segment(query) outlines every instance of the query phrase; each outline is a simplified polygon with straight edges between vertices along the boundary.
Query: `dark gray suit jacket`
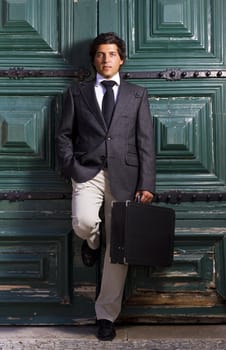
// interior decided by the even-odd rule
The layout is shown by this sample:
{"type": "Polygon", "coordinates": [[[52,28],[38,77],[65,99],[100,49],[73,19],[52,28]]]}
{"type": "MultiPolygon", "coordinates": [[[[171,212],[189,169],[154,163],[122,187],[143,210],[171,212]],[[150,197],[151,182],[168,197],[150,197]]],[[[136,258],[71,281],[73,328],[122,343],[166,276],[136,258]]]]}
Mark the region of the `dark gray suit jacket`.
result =
{"type": "Polygon", "coordinates": [[[72,178],[77,182],[84,182],[92,178],[107,164],[112,194],[118,200],[123,200],[134,199],[134,195],[137,190],[147,190],[154,193],[155,185],[155,160],[153,130],[146,89],[137,85],[121,80],[117,101],[113,115],[111,124],[108,130],[96,99],[94,87],[95,81],[83,82],[74,85],[68,89],[63,109],[62,118],[59,124],[56,137],[56,148],[60,166],[65,175],[72,178]]]}

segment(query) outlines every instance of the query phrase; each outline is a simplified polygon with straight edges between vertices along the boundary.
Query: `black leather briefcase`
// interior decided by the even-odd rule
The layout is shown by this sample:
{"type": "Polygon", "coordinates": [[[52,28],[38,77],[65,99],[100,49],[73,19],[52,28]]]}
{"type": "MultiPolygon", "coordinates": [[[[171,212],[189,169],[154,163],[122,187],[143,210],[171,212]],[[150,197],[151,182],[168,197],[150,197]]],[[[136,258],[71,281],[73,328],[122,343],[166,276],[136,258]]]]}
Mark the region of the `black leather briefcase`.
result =
{"type": "Polygon", "coordinates": [[[161,207],[157,205],[139,203],[130,201],[124,202],[113,202],[112,207],[111,234],[111,240],[110,253],[111,263],[115,263],[135,265],[154,266],[168,266],[172,264],[173,258],[174,237],[175,227],[175,211],[171,208],[165,207],[161,207]]]}

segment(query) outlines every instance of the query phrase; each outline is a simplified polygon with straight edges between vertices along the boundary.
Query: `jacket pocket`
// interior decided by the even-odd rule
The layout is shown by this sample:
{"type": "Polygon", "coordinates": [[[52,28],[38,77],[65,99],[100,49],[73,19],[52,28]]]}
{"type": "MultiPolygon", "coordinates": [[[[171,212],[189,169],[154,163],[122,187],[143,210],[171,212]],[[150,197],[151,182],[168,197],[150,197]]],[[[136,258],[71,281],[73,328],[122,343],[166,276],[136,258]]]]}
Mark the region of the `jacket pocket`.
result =
{"type": "Polygon", "coordinates": [[[138,156],[137,155],[132,153],[128,153],[126,156],[126,164],[129,165],[134,166],[138,166],[139,164],[138,156]]]}
{"type": "Polygon", "coordinates": [[[137,166],[139,165],[139,161],[136,147],[134,143],[129,143],[128,146],[127,152],[125,160],[126,160],[126,164],[129,165],[133,166],[137,166]]]}

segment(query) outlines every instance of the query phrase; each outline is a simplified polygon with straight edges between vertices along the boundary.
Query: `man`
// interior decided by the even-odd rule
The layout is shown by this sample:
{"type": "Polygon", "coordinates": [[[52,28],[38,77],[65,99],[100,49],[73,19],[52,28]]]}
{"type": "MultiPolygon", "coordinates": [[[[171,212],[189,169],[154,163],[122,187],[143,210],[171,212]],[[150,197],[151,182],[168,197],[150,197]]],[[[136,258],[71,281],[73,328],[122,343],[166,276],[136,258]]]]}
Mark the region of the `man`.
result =
{"type": "Polygon", "coordinates": [[[95,80],[76,84],[69,88],[65,101],[62,118],[58,130],[56,139],[59,162],[65,175],[72,179],[72,225],[75,233],[84,240],[82,246],[82,259],[85,265],[90,266],[94,265],[98,256],[100,240],[100,225],[101,219],[99,215],[100,208],[104,202],[106,242],[106,248],[100,292],[95,304],[95,309],[99,327],[97,336],[101,340],[112,340],[116,335],[114,323],[120,312],[124,287],[128,265],[110,264],[110,237],[111,203],[115,200],[134,200],[138,195],[143,203],[152,201],[155,181],[155,158],[153,142],[153,131],[146,89],[121,79],[119,72],[126,58],[125,42],[113,33],[102,33],[94,39],[89,50],[93,66],[96,72],[95,80]],[[113,96],[114,110],[110,116],[111,120],[105,121],[106,114],[105,96],[113,96]],[[110,91],[106,81],[112,81],[110,91]]]}

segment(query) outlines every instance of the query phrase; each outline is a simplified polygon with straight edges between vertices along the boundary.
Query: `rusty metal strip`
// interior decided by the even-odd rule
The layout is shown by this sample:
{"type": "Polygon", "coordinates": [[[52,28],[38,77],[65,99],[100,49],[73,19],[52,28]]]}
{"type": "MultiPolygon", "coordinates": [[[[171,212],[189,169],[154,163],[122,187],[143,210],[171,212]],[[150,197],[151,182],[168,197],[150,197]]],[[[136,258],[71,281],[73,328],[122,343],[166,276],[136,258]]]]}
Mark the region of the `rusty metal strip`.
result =
{"type": "Polygon", "coordinates": [[[156,193],[154,200],[156,202],[164,202],[174,204],[179,204],[182,202],[194,202],[198,201],[205,202],[217,202],[226,201],[226,192],[184,192],[178,191],[174,190],[176,191],[170,191],[166,192],[156,193]]]}
{"type": "Polygon", "coordinates": [[[33,192],[13,191],[9,191],[7,192],[0,192],[0,200],[7,200],[11,202],[17,201],[34,200],[57,200],[68,199],[72,198],[70,193],[52,192],[33,192]]]}
{"type": "MultiPolygon", "coordinates": [[[[171,204],[179,204],[183,202],[221,202],[226,201],[226,192],[191,192],[171,191],[162,192],[156,193],[154,198],[154,202],[158,203],[159,202],[163,202],[171,204]]],[[[6,192],[0,192],[0,200],[16,201],[35,200],[58,200],[71,199],[71,193],[51,192],[34,192],[12,191],[6,192]]]]}
{"type": "MultiPolygon", "coordinates": [[[[226,70],[189,70],[184,70],[176,68],[172,68],[162,71],[152,71],[126,72],[122,72],[122,77],[125,79],[160,79],[172,81],[179,80],[187,79],[222,78],[226,78],[226,70]]],[[[91,73],[88,69],[70,70],[67,69],[63,70],[44,70],[26,69],[23,67],[14,67],[7,69],[0,69],[0,77],[8,77],[9,79],[20,80],[18,79],[33,78],[48,77],[55,78],[53,77],[60,78],[60,77],[67,78],[76,78],[79,80],[84,80],[90,77],[91,73]]]]}
{"type": "Polygon", "coordinates": [[[226,78],[226,70],[203,70],[197,71],[199,70],[193,70],[189,71],[180,69],[176,69],[171,68],[173,69],[167,69],[163,71],[159,71],[153,72],[154,71],[147,72],[143,71],[139,72],[131,72],[123,73],[123,77],[126,79],[161,79],[173,81],[186,79],[215,78],[226,78]]]}
{"type": "Polygon", "coordinates": [[[73,70],[35,70],[31,69],[27,70],[22,67],[14,67],[16,68],[12,68],[5,70],[0,70],[0,77],[4,77],[15,80],[18,80],[26,78],[33,78],[48,77],[55,78],[53,77],[62,78],[76,78],[79,80],[83,80],[89,77],[91,73],[87,70],[83,69],[77,70],[79,71],[73,70]]]}

